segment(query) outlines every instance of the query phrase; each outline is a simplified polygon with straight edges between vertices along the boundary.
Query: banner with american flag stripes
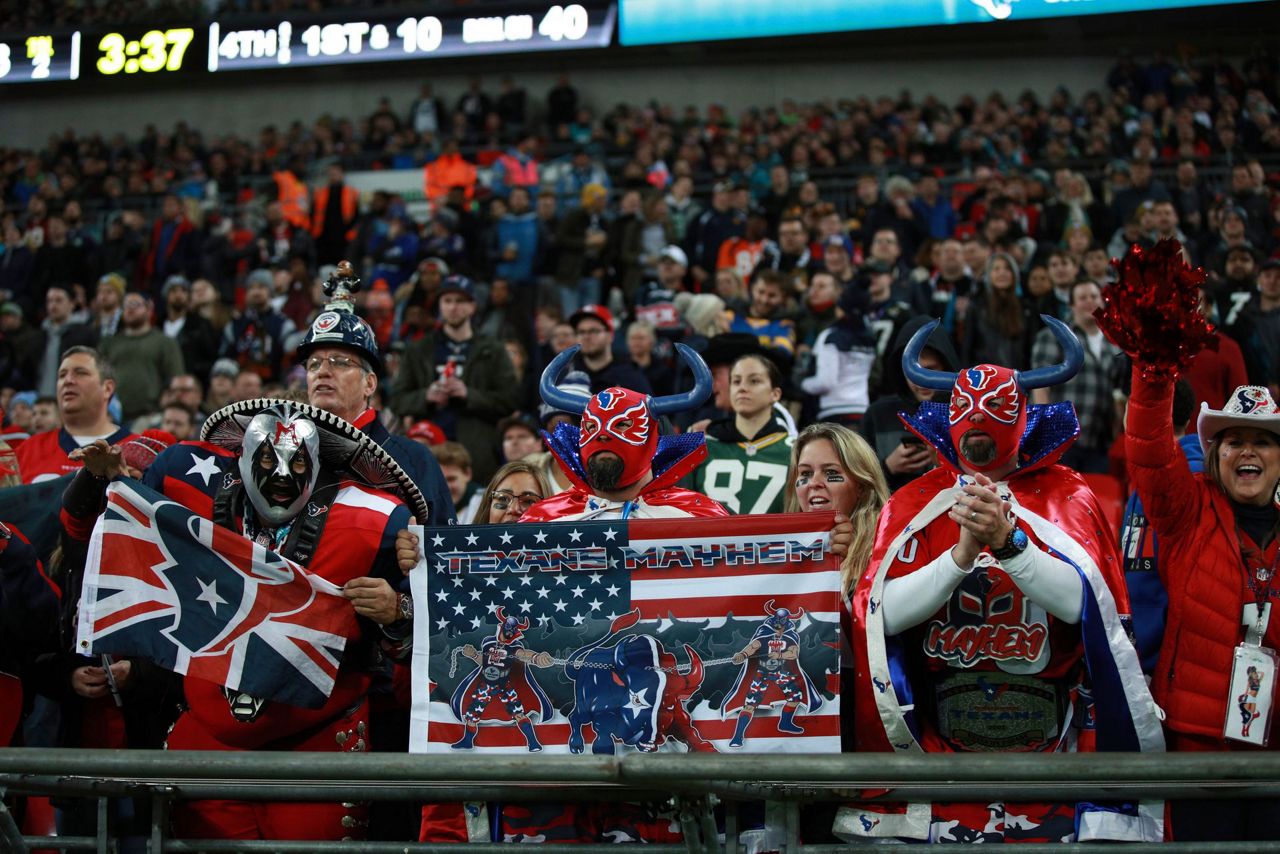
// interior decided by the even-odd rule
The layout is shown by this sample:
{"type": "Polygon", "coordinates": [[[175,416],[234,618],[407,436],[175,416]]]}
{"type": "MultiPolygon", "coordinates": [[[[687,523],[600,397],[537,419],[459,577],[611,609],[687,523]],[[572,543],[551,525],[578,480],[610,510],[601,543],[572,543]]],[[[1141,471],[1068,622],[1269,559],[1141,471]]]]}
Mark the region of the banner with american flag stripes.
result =
{"type": "Polygon", "coordinates": [[[641,751],[839,752],[839,633],[841,601],[839,559],[830,552],[831,513],[706,518],[426,528],[418,532],[425,552],[411,576],[415,608],[411,750],[416,752],[615,753],[641,751]]]}
{"type": "Polygon", "coordinates": [[[91,539],[78,619],[76,649],[83,654],[140,655],[179,673],[192,675],[256,697],[309,708],[320,707],[332,691],[346,640],[357,631],[354,610],[334,585],[240,535],[199,516],[136,481],[122,477],[108,486],[106,510],[96,524],[91,539]]]}

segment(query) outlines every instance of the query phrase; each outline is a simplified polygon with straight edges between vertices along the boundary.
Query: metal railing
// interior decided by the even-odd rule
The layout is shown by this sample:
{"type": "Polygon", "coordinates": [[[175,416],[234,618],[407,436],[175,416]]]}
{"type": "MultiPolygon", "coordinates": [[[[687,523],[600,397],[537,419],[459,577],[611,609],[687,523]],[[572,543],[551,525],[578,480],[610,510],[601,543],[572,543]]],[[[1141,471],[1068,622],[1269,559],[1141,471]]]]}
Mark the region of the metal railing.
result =
{"type": "MultiPolygon", "coordinates": [[[[686,844],[646,846],[647,851],[733,852],[738,848],[737,805],[762,800],[784,805],[788,854],[882,850],[878,845],[803,845],[800,840],[800,805],[853,799],[899,801],[1037,801],[1201,798],[1248,799],[1280,797],[1280,755],[1268,752],[1249,753],[1247,761],[1238,753],[1137,754],[731,755],[709,754],[635,754],[623,756],[487,756],[258,752],[74,751],[27,748],[0,750],[0,794],[97,797],[104,816],[108,797],[133,796],[153,803],[149,851],[395,852],[446,850],[455,845],[396,842],[317,842],[174,840],[167,837],[166,818],[170,802],[202,798],[232,798],[244,800],[456,802],[474,800],[537,801],[670,800],[683,826],[686,844]],[[722,841],[715,829],[713,810],[718,802],[726,806],[726,832],[722,841]]],[[[0,811],[0,848],[22,852],[31,847],[109,851],[105,837],[21,837],[9,813],[0,811]]],[[[1130,844],[1123,851],[1280,851],[1277,842],[1130,844]]],[[[542,854],[578,854],[617,849],[612,845],[543,845],[542,854]]],[[[1020,851],[1069,851],[1083,845],[1028,845],[1020,851]]],[[[503,845],[471,844],[465,849],[476,854],[505,850],[503,845]]]]}

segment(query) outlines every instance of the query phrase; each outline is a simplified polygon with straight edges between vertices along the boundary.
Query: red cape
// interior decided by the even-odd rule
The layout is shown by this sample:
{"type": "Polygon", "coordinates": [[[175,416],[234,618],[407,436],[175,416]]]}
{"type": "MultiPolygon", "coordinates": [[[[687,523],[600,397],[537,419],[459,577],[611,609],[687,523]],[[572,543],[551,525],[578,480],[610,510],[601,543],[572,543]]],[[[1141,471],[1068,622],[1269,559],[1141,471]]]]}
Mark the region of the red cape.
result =
{"type": "MultiPolygon", "coordinates": [[[[1084,605],[1080,629],[1096,714],[1078,733],[1077,750],[1102,749],[1121,750],[1164,750],[1156,707],[1142,676],[1137,657],[1120,615],[1129,611],[1119,552],[1103,511],[1080,474],[1057,464],[1015,475],[1007,484],[1020,524],[1034,544],[1074,566],[1080,574],[1084,605]]],[[[946,517],[957,481],[955,473],[940,467],[898,490],[882,513],[869,566],[856,587],[852,599],[854,665],[856,672],[852,697],[859,751],[917,753],[948,749],[925,716],[914,711],[912,691],[899,645],[886,640],[879,606],[884,584],[899,552],[928,548],[950,538],[921,536],[913,532],[945,525],[958,534],[958,526],[946,517]]],[[[889,815],[869,835],[914,836],[920,829],[918,814],[913,822],[889,815]]],[[[913,558],[918,567],[937,557],[938,551],[913,558]]]]}

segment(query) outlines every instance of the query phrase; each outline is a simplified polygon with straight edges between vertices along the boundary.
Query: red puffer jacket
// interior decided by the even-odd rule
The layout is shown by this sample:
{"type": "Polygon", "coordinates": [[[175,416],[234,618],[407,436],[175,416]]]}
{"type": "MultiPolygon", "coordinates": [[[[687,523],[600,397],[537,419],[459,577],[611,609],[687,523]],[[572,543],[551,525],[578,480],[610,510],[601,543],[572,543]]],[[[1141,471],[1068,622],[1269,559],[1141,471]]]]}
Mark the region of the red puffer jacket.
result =
{"type": "MultiPolygon", "coordinates": [[[[1242,607],[1255,599],[1248,585],[1233,511],[1224,490],[1205,474],[1192,474],[1172,435],[1172,381],[1145,381],[1135,367],[1127,420],[1127,453],[1130,475],[1161,544],[1160,574],[1169,596],[1168,620],[1151,689],[1166,713],[1166,726],[1173,732],[1221,739],[1225,715],[1234,647],[1243,640],[1242,607]]],[[[1264,641],[1274,649],[1280,635],[1280,621],[1272,619],[1264,641]]],[[[1223,749],[1232,744],[1222,739],[1223,749]]]]}

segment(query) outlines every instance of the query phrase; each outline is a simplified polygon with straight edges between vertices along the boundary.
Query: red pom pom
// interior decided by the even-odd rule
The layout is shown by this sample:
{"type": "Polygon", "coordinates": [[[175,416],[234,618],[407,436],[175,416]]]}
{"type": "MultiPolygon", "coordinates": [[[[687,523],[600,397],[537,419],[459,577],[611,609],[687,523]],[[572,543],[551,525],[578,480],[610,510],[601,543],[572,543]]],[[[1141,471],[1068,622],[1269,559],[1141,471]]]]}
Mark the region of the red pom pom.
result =
{"type": "Polygon", "coordinates": [[[1119,281],[1104,289],[1104,306],[1094,313],[1106,337],[1130,355],[1148,377],[1177,375],[1185,370],[1194,356],[1206,346],[1216,350],[1218,343],[1212,327],[1200,312],[1198,290],[1205,280],[1203,269],[1190,267],[1183,259],[1181,243],[1167,238],[1147,252],[1134,244],[1123,259],[1112,259],[1119,281]]]}

